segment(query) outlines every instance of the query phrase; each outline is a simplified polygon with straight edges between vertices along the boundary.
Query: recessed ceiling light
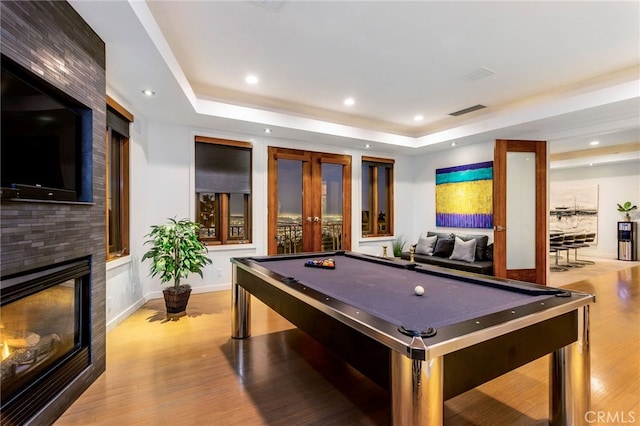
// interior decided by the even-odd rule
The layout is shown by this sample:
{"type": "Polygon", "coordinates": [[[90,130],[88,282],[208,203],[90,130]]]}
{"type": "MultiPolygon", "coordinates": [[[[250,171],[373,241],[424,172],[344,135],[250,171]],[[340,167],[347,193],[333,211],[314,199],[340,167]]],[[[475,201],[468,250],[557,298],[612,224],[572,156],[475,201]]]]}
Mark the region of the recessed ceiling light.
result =
{"type": "Polygon", "coordinates": [[[155,94],[155,92],[151,90],[147,89],[145,89],[141,91],[144,95],[149,96],[154,96],[155,94]]]}
{"type": "Polygon", "coordinates": [[[594,166],[594,163],[590,163],[587,165],[591,166],[594,166]]]}
{"type": "Polygon", "coordinates": [[[592,141],[591,140],[590,145],[593,146],[598,145],[600,142],[596,140],[592,141]]]}
{"type": "Polygon", "coordinates": [[[424,120],[424,116],[420,114],[418,114],[413,117],[414,122],[415,121],[422,121],[424,120]]]}
{"type": "Polygon", "coordinates": [[[451,141],[450,146],[456,146],[457,145],[456,142],[452,142],[451,141]]]}
{"type": "Polygon", "coordinates": [[[354,98],[350,97],[349,97],[344,100],[344,105],[349,106],[351,106],[355,104],[355,102],[354,98]]]}
{"type": "Polygon", "coordinates": [[[253,85],[257,84],[259,80],[257,76],[252,74],[246,76],[245,81],[247,83],[253,85]]]}
{"type": "Polygon", "coordinates": [[[366,144],[365,147],[365,148],[369,148],[372,146],[370,144],[366,144]]]}
{"type": "Polygon", "coordinates": [[[271,129],[269,128],[265,128],[264,131],[266,133],[271,133],[271,129]]]}

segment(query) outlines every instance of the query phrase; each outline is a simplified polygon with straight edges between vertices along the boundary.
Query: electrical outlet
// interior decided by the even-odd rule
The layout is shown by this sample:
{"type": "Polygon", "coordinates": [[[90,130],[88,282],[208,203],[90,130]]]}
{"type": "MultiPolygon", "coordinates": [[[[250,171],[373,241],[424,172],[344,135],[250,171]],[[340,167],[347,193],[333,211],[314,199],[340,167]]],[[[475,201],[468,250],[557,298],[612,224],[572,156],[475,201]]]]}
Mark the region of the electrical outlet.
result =
{"type": "Polygon", "coordinates": [[[220,268],[218,268],[217,271],[217,277],[222,277],[222,272],[220,268]]]}

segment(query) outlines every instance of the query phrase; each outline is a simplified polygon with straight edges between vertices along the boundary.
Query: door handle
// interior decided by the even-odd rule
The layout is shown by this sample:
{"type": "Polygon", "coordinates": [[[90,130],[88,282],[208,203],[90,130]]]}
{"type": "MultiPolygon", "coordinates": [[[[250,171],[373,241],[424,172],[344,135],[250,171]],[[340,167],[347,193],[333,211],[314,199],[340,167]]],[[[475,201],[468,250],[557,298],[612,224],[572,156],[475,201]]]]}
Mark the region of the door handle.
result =
{"type": "Polygon", "coordinates": [[[499,225],[495,226],[494,227],[494,231],[499,231],[497,232],[505,231],[506,229],[506,227],[503,227],[499,225]]]}
{"type": "Polygon", "coordinates": [[[313,220],[315,221],[313,222],[317,222],[316,223],[320,221],[320,218],[316,216],[315,216],[313,220]]]}

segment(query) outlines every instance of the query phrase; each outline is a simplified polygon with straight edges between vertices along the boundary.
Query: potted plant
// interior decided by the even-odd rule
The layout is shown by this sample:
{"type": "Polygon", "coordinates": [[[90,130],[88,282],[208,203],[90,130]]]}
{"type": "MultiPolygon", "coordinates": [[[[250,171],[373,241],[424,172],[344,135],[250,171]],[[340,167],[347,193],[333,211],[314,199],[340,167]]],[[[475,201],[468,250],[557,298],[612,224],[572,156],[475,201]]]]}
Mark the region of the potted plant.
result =
{"type": "Polygon", "coordinates": [[[159,276],[162,283],[173,282],[172,286],[166,287],[163,291],[167,313],[172,316],[184,316],[191,291],[190,284],[181,284],[181,279],[186,278],[191,273],[198,273],[202,278],[204,266],[212,262],[207,256],[207,248],[198,238],[200,225],[187,219],[176,220],[170,217],[166,223],[159,225],[152,225],[150,233],[145,236],[148,240],[143,244],[152,246],[143,256],[142,260],[151,259],[150,270],[150,277],[159,276]]]}
{"type": "Polygon", "coordinates": [[[631,220],[629,212],[633,211],[637,209],[637,205],[632,205],[631,201],[628,201],[623,204],[617,204],[617,210],[622,213],[625,213],[625,221],[630,222],[631,220]]]}
{"type": "Polygon", "coordinates": [[[406,238],[404,235],[400,235],[395,238],[394,239],[392,243],[392,248],[394,257],[401,257],[401,254],[406,244],[406,238]]]}

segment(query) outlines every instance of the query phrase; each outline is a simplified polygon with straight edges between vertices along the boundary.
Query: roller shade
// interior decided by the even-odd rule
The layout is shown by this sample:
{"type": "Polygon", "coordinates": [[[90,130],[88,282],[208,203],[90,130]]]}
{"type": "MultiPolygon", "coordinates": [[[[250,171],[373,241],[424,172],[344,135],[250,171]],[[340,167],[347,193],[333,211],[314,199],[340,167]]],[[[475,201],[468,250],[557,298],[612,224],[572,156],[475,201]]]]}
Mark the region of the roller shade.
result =
{"type": "Polygon", "coordinates": [[[195,163],[195,190],[199,193],[232,193],[251,194],[251,150],[246,148],[208,143],[196,142],[195,163]]]}
{"type": "Polygon", "coordinates": [[[116,112],[111,109],[112,108],[107,108],[107,118],[106,116],[107,126],[109,127],[119,134],[129,139],[129,121],[124,118],[116,112]]]}

